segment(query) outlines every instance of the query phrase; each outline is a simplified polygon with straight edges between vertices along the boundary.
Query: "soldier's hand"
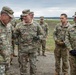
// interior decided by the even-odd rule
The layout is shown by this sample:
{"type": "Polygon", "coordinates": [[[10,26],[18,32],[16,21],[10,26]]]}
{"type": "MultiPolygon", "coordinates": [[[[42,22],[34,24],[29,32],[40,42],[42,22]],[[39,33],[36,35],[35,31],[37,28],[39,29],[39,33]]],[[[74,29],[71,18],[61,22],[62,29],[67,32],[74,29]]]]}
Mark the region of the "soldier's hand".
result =
{"type": "Polygon", "coordinates": [[[64,45],[64,42],[60,42],[60,45],[64,45]]]}
{"type": "Polygon", "coordinates": [[[64,45],[64,42],[63,42],[59,40],[54,41],[56,42],[56,44],[60,45],[64,45]]]}

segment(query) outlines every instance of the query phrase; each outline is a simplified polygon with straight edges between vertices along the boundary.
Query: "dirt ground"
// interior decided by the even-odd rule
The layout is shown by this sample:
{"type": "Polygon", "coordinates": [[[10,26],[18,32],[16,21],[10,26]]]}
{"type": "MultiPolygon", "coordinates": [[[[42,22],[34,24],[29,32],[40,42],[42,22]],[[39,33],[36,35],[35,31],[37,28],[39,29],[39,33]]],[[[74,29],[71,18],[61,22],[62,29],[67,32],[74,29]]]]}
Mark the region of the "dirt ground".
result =
{"type": "MultiPolygon", "coordinates": [[[[54,75],[55,69],[55,62],[54,53],[52,52],[47,51],[46,53],[46,57],[41,55],[39,56],[37,56],[37,64],[36,62],[37,68],[37,75],[54,75]]],[[[18,57],[14,57],[12,63],[14,64],[12,65],[11,66],[9,71],[10,75],[20,75],[20,73],[18,61],[18,57]]],[[[69,75],[70,75],[70,66],[69,69],[68,73],[69,71],[69,75]]],[[[64,75],[62,73],[61,71],[61,75],[64,75]]],[[[69,60],[68,63],[69,65],[69,60]]],[[[27,74],[29,75],[29,73],[27,74]]],[[[17,52],[16,53],[17,55],[17,52]]],[[[28,65],[29,67],[29,64],[28,65]]],[[[28,68],[28,70],[29,70],[29,69],[28,68]]]]}
{"type": "MultiPolygon", "coordinates": [[[[37,75],[54,75],[54,65],[55,63],[54,54],[50,52],[46,52],[46,57],[45,57],[41,55],[37,57],[37,61],[38,59],[37,64],[37,75]]],[[[13,65],[11,65],[11,67],[9,71],[10,71],[11,75],[20,75],[19,69],[19,65],[17,59],[17,57],[14,57],[13,61],[13,65]]],[[[28,73],[28,75],[29,75],[29,74],[28,73]]]]}

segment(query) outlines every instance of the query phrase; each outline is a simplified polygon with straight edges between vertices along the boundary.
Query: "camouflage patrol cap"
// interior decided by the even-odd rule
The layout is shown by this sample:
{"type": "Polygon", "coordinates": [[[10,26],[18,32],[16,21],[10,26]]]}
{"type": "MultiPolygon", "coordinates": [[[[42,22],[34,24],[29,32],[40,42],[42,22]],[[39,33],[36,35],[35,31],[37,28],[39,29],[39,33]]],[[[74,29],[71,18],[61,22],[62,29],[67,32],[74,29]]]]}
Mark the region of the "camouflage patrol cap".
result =
{"type": "Polygon", "coordinates": [[[44,19],[44,16],[40,16],[40,19],[44,19]]]}
{"type": "Polygon", "coordinates": [[[76,17],[76,11],[75,14],[74,13],[73,17],[76,17]]]}
{"type": "Polygon", "coordinates": [[[30,14],[34,14],[35,13],[31,11],[30,14]]]}
{"type": "Polygon", "coordinates": [[[22,16],[25,16],[29,14],[30,12],[30,10],[28,8],[26,11],[26,9],[22,11],[22,16]]]}
{"type": "Polygon", "coordinates": [[[12,9],[6,6],[4,6],[1,11],[2,14],[3,12],[7,14],[12,18],[14,17],[13,14],[14,13],[12,9]]]}

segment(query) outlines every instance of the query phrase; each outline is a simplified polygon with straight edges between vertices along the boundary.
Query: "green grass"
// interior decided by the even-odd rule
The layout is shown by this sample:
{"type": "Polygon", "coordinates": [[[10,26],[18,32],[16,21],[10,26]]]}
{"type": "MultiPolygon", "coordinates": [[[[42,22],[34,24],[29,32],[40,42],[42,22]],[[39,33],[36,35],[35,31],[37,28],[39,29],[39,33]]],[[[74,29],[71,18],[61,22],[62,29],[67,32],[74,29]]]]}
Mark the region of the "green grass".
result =
{"type": "Polygon", "coordinates": [[[54,51],[55,46],[53,36],[53,32],[55,27],[58,22],[59,24],[59,21],[57,20],[53,21],[55,20],[45,20],[48,24],[49,28],[48,39],[47,37],[46,49],[50,51],[54,51]]]}

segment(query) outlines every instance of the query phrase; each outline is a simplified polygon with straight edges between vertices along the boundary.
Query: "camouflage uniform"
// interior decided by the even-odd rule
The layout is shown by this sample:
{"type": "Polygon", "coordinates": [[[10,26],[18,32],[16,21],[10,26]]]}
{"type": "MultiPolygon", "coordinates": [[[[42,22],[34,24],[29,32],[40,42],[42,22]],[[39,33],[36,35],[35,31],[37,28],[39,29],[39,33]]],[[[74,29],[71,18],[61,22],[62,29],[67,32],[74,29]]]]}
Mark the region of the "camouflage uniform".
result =
{"type": "MultiPolygon", "coordinates": [[[[20,71],[21,75],[27,75],[27,68],[28,64],[26,63],[28,63],[28,59],[29,59],[30,67],[30,75],[36,75],[36,56],[37,48],[38,44],[37,46],[37,41],[34,37],[38,36],[40,39],[43,37],[43,30],[41,29],[42,28],[37,25],[35,25],[37,24],[33,22],[29,24],[28,23],[24,23],[24,21],[22,22],[20,22],[16,27],[15,37],[18,37],[19,39],[19,53],[20,67],[20,71]]],[[[25,9],[25,13],[29,13],[26,11],[25,9]]]]}
{"type": "MultiPolygon", "coordinates": [[[[75,24],[71,26],[68,30],[66,34],[65,41],[66,46],[71,50],[75,49],[76,51],[76,22],[75,24]]],[[[70,75],[76,75],[76,56],[72,56],[70,53],[70,75]]]]}
{"type": "Polygon", "coordinates": [[[44,22],[44,17],[42,16],[41,15],[40,20],[43,19],[43,20],[42,24],[40,21],[40,26],[41,26],[44,32],[44,35],[42,40],[40,40],[40,47],[38,49],[38,53],[40,56],[40,51],[42,46],[42,55],[45,55],[46,45],[46,40],[48,33],[48,24],[44,22]]]}
{"type": "Polygon", "coordinates": [[[12,64],[13,57],[17,57],[17,55],[15,55],[15,49],[17,51],[18,46],[15,44],[16,39],[13,38],[14,29],[15,29],[17,23],[15,19],[16,18],[13,18],[10,23],[11,23],[11,27],[12,35],[12,39],[11,44],[12,42],[12,47],[11,58],[10,62],[11,66],[12,64]]]}
{"type": "Polygon", "coordinates": [[[23,21],[22,15],[21,14],[19,20],[22,21],[23,21]]]}
{"type": "MultiPolygon", "coordinates": [[[[10,46],[9,44],[10,50],[10,64],[12,64],[13,55],[14,51],[14,45],[12,44],[13,38],[13,33],[14,29],[11,23],[8,23],[7,28],[9,31],[8,40],[9,38],[10,46]]],[[[13,43],[14,43],[14,42],[13,41],[13,43]]]]}
{"type": "MultiPolygon", "coordinates": [[[[5,60],[8,63],[8,66],[7,66],[8,69],[10,67],[10,54],[11,54],[11,48],[12,47],[10,42],[10,36],[9,35],[12,33],[10,32],[11,30],[8,27],[5,27],[5,26],[0,26],[1,33],[0,34],[1,34],[1,38],[3,38],[2,41],[4,41],[4,45],[3,45],[5,47],[3,50],[5,53],[4,52],[5,60]],[[5,45],[5,46],[4,45],[5,45]]],[[[0,22],[0,25],[4,25],[0,22]]]]}
{"type": "Polygon", "coordinates": [[[67,29],[71,26],[68,22],[66,26],[62,27],[62,24],[61,23],[57,25],[54,31],[54,35],[55,45],[54,56],[55,54],[55,70],[58,74],[56,75],[60,75],[60,61],[62,57],[62,72],[65,73],[63,74],[68,73],[68,49],[65,45],[64,43],[65,37],[65,36],[67,29]],[[60,44],[58,44],[57,40],[59,40],[59,43],[62,43],[60,44]]]}
{"type": "MultiPolygon", "coordinates": [[[[10,55],[10,51],[11,53],[10,49],[11,51],[10,40],[9,38],[11,33],[10,30],[11,32],[10,27],[9,29],[7,25],[9,24],[5,25],[1,20],[0,22],[0,75],[5,75],[5,71],[7,71],[9,67],[10,55]]],[[[13,10],[6,6],[2,8],[1,13],[1,14],[5,13],[10,17],[12,18],[13,16],[13,10]]]]}
{"type": "MultiPolygon", "coordinates": [[[[15,29],[17,23],[15,19],[12,19],[10,23],[11,23],[12,27],[12,33],[14,33],[14,29],[15,29]]],[[[13,52],[12,50],[13,54],[14,56],[15,54],[14,55],[15,46],[15,41],[12,36],[12,42],[13,52]]]]}

